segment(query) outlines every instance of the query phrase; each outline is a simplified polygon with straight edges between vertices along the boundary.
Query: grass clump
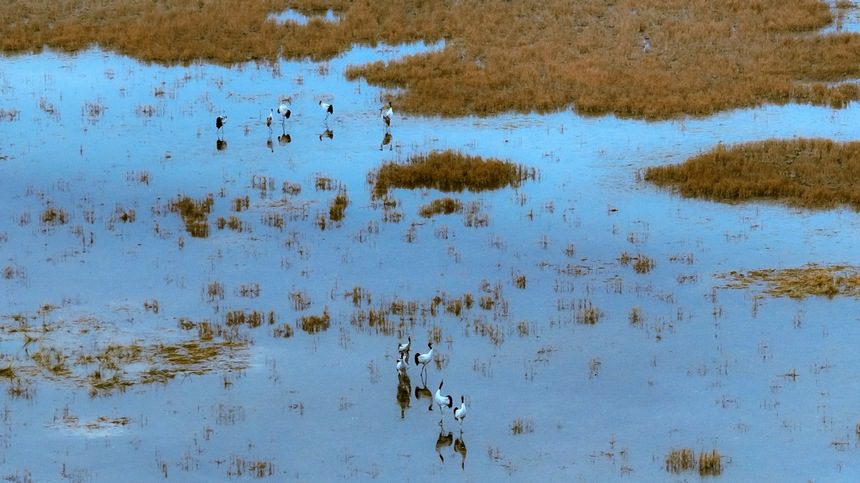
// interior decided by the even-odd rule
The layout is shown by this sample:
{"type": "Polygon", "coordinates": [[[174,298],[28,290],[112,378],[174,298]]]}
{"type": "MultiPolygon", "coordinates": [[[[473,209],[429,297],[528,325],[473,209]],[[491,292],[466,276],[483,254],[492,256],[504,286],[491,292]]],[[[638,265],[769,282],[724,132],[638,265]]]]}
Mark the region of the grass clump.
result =
{"type": "Polygon", "coordinates": [[[392,188],[419,189],[431,188],[446,192],[469,190],[474,192],[497,189],[507,186],[517,186],[524,180],[535,177],[535,172],[515,163],[494,159],[485,159],[479,156],[469,156],[453,150],[432,151],[428,154],[411,156],[405,164],[391,162],[384,164],[376,173],[373,190],[376,197],[383,197],[392,188]]]}
{"type": "Polygon", "coordinates": [[[534,425],[533,421],[529,418],[516,418],[511,424],[510,426],[512,434],[517,435],[534,432],[534,425]]]}
{"type": "Polygon", "coordinates": [[[632,264],[635,271],[641,274],[648,273],[656,266],[656,262],[651,258],[640,253],[634,256],[625,251],[620,255],[618,259],[621,264],[626,266],[632,264]]]}
{"type": "Polygon", "coordinates": [[[745,289],[754,285],[765,284],[764,293],[774,297],[788,297],[798,299],[802,299],[808,296],[823,296],[831,298],[837,296],[845,296],[860,297],[860,268],[851,266],[839,265],[822,266],[814,264],[810,264],[802,267],[781,269],[763,269],[746,272],[738,272],[734,271],[718,276],[731,281],[724,287],[745,289]]]}
{"type": "Polygon", "coordinates": [[[345,210],[349,203],[349,200],[345,189],[341,189],[334,199],[331,203],[329,209],[329,219],[334,222],[341,222],[344,218],[345,210]]]}
{"type": "Polygon", "coordinates": [[[599,308],[594,306],[590,301],[579,301],[577,304],[576,312],[575,316],[578,323],[586,325],[593,325],[597,324],[604,314],[599,308]]]}
{"type": "Polygon", "coordinates": [[[672,473],[678,473],[693,469],[695,466],[695,456],[693,450],[688,448],[684,448],[680,449],[673,449],[665,459],[665,464],[666,470],[672,473]]]}
{"type": "Polygon", "coordinates": [[[310,334],[326,331],[330,326],[330,316],[326,310],[324,310],[323,314],[318,316],[316,315],[304,316],[299,319],[299,325],[302,330],[310,334]]]}
{"type": "Polygon", "coordinates": [[[15,371],[12,365],[9,365],[4,367],[0,367],[0,378],[9,379],[13,379],[17,376],[16,375],[15,371]]]}
{"type": "Polygon", "coordinates": [[[685,448],[680,449],[673,449],[665,459],[665,467],[667,472],[674,473],[679,473],[697,468],[700,476],[717,476],[722,473],[721,454],[715,449],[709,452],[701,452],[696,459],[693,449],[685,448]]]}
{"type": "Polygon", "coordinates": [[[847,205],[856,210],[860,210],[860,185],[856,181],[860,175],[860,142],[836,142],[824,139],[793,139],[789,140],[771,140],[728,146],[720,145],[710,151],[694,157],[681,164],[647,168],[644,179],[659,186],[674,187],[682,196],[703,198],[726,202],[739,202],[755,200],[771,200],[806,208],[829,208],[839,205],[847,205]]]}
{"type": "Polygon", "coordinates": [[[711,453],[704,452],[699,455],[698,462],[698,469],[700,476],[716,476],[722,474],[721,456],[719,452],[715,449],[710,452],[711,453]]]}
{"type": "Polygon", "coordinates": [[[420,216],[427,218],[440,214],[450,214],[463,212],[463,203],[453,198],[445,197],[446,198],[434,199],[431,203],[421,206],[419,212],[420,216]]]}
{"type": "Polygon", "coordinates": [[[186,230],[192,237],[206,238],[209,234],[208,216],[215,201],[211,193],[207,197],[201,200],[195,200],[188,196],[180,196],[169,202],[168,207],[171,212],[179,213],[183,220],[186,230]]]}
{"type": "Polygon", "coordinates": [[[66,224],[69,220],[69,216],[67,212],[61,208],[49,207],[41,213],[41,220],[43,224],[53,226],[66,224]]]}

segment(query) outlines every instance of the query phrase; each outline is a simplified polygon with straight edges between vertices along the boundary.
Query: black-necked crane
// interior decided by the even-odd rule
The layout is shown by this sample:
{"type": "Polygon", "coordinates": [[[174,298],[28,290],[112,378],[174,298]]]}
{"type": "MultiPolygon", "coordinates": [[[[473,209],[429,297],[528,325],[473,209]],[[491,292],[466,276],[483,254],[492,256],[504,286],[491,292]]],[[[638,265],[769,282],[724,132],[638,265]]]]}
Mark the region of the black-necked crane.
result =
{"type": "Polygon", "coordinates": [[[443,422],[442,413],[443,408],[448,406],[449,410],[453,405],[453,400],[451,395],[443,395],[441,391],[444,383],[443,379],[434,394],[434,403],[439,406],[440,414],[440,426],[443,422]]]}
{"type": "Polygon", "coordinates": [[[281,103],[278,107],[278,113],[280,114],[282,123],[283,125],[285,122],[287,118],[288,120],[291,116],[291,111],[289,107],[286,103],[281,103]]]}
{"type": "Polygon", "coordinates": [[[386,128],[390,127],[392,116],[393,118],[393,108],[391,102],[389,101],[387,109],[384,107],[380,108],[381,117],[386,128]]]}
{"type": "Polygon", "coordinates": [[[217,116],[215,122],[216,128],[219,133],[219,134],[223,134],[223,128],[227,121],[227,116],[217,116]]]}
{"type": "Polygon", "coordinates": [[[462,427],[462,423],[468,411],[468,407],[466,405],[464,396],[461,395],[461,404],[453,409],[454,418],[462,427]]]}
{"type": "Polygon", "coordinates": [[[411,346],[411,335],[407,337],[407,342],[401,343],[398,344],[398,351],[401,355],[405,355],[406,358],[408,358],[411,346]]]}
{"type": "Polygon", "coordinates": [[[432,342],[428,342],[429,351],[425,353],[416,352],[414,359],[416,366],[421,363],[423,366],[421,370],[422,373],[426,374],[426,367],[429,362],[433,359],[433,353],[432,342]]]}
{"type": "Polygon", "coordinates": [[[328,116],[333,114],[333,106],[332,104],[321,101],[319,101],[319,105],[321,109],[323,109],[326,113],[326,118],[327,120],[328,116]]]}

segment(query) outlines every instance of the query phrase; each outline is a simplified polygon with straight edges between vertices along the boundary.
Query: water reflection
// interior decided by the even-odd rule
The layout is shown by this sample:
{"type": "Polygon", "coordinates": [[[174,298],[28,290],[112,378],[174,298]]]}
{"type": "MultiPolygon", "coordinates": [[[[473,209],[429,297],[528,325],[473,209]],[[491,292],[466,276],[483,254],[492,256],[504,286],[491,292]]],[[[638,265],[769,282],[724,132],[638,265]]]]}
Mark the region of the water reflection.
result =
{"type": "Polygon", "coordinates": [[[435,446],[436,451],[441,461],[444,462],[444,458],[441,450],[452,445],[454,441],[453,436],[451,432],[445,433],[443,429],[440,428],[440,432],[437,438],[435,446]]]}
{"type": "Polygon", "coordinates": [[[390,144],[392,139],[392,136],[390,132],[386,132],[381,142],[380,147],[379,146],[380,151],[384,150],[384,147],[387,146],[389,150],[393,150],[393,145],[390,144]]]}
{"type": "Polygon", "coordinates": [[[216,142],[216,150],[218,151],[222,151],[226,149],[227,147],[227,141],[223,139],[217,139],[216,142]]]}
{"type": "Polygon", "coordinates": [[[425,398],[429,400],[428,410],[432,412],[433,402],[433,397],[432,393],[426,385],[426,381],[422,378],[422,382],[423,386],[415,386],[414,392],[416,400],[420,400],[425,398]]]}
{"type": "Polygon", "coordinates": [[[462,434],[462,430],[459,436],[455,439],[453,444],[454,446],[454,451],[459,454],[460,454],[461,458],[461,469],[464,469],[465,461],[467,453],[467,448],[464,440],[462,434]]]}
{"type": "Polygon", "coordinates": [[[325,138],[332,139],[333,139],[334,134],[332,130],[328,128],[326,128],[324,132],[319,135],[320,142],[321,141],[325,138]]]}
{"type": "Polygon", "coordinates": [[[270,135],[266,142],[266,145],[269,150],[270,148],[270,151],[274,152],[273,147],[273,142],[271,137],[270,135]]]}
{"type": "Polygon", "coordinates": [[[287,144],[291,143],[291,138],[290,134],[286,133],[283,134],[278,136],[278,140],[280,145],[283,146],[287,144]]]}
{"type": "Polygon", "coordinates": [[[408,375],[405,371],[398,371],[398,382],[396,396],[397,402],[401,409],[401,419],[404,419],[406,410],[410,405],[411,395],[410,391],[411,385],[411,381],[408,375]]]}

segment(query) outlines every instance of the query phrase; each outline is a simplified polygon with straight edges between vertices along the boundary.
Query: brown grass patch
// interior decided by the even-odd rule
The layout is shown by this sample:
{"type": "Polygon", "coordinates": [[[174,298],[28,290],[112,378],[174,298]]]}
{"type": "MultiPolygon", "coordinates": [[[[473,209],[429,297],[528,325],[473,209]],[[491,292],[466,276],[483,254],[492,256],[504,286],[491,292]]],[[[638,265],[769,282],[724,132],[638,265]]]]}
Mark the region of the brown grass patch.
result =
{"type": "Polygon", "coordinates": [[[730,272],[719,277],[730,280],[724,288],[748,288],[754,285],[765,284],[765,294],[776,297],[788,297],[800,299],[810,296],[824,296],[828,297],[843,296],[860,297],[860,268],[851,266],[840,265],[822,266],[812,264],[797,268],[753,270],[749,272],[730,272]]]}
{"type": "Polygon", "coordinates": [[[428,218],[440,214],[450,214],[462,212],[463,208],[462,202],[453,198],[445,197],[446,198],[434,199],[431,203],[421,206],[419,210],[420,217],[428,218]]]}
{"type": "Polygon", "coordinates": [[[342,188],[331,203],[329,209],[329,219],[333,222],[339,222],[343,220],[345,212],[345,210],[349,203],[349,199],[347,195],[346,190],[342,188]]]}
{"type": "Polygon", "coordinates": [[[681,164],[648,168],[644,179],[660,186],[675,187],[683,196],[704,198],[728,202],[737,202],[753,200],[773,200],[808,208],[828,208],[845,204],[860,211],[860,185],[856,182],[860,174],[860,142],[840,143],[823,139],[794,139],[790,140],[770,140],[726,147],[721,145],[708,152],[692,158],[681,164]]]}
{"type": "Polygon", "coordinates": [[[308,333],[312,334],[325,331],[330,327],[330,316],[326,309],[321,315],[317,316],[318,315],[304,316],[299,319],[299,325],[302,330],[308,333]]]}
{"type": "Polygon", "coordinates": [[[193,237],[204,238],[208,237],[209,233],[208,216],[211,211],[214,201],[213,197],[210,193],[207,197],[199,201],[187,196],[180,196],[169,202],[168,209],[172,212],[179,213],[183,220],[187,232],[193,237]]]}
{"type": "Polygon", "coordinates": [[[402,164],[392,162],[384,163],[375,174],[374,195],[378,197],[384,196],[390,188],[400,188],[411,189],[432,188],[447,192],[468,190],[473,191],[493,190],[507,186],[517,186],[523,181],[536,176],[535,171],[514,163],[491,158],[485,159],[479,156],[471,156],[450,150],[435,151],[425,155],[415,155],[402,164]]]}
{"type": "Polygon", "coordinates": [[[692,469],[695,467],[695,456],[693,450],[688,448],[683,448],[681,449],[673,449],[665,459],[666,470],[672,473],[678,473],[692,469]]]}
{"type": "Polygon", "coordinates": [[[700,476],[716,476],[722,474],[721,454],[715,449],[708,453],[704,452],[699,455],[698,464],[698,468],[700,476]]]}
{"type": "Polygon", "coordinates": [[[148,61],[189,63],[199,59],[222,64],[259,60],[272,61],[282,57],[327,60],[354,45],[446,40],[444,49],[387,63],[379,62],[348,68],[348,78],[362,77],[379,86],[405,88],[393,98],[400,111],[449,115],[550,111],[570,106],[583,113],[653,118],[709,114],[717,111],[766,103],[804,102],[840,106],[860,97],[857,85],[832,83],[860,76],[860,35],[847,33],[819,35],[814,32],[834,20],[827,3],[819,0],[762,0],[743,2],[636,0],[570,2],[562,0],[511,2],[501,0],[446,2],[315,0],[221,0],[138,2],[133,0],[32,2],[16,0],[0,3],[0,50],[7,52],[38,51],[45,47],[74,52],[94,44],[148,61]],[[308,14],[333,9],[340,20],[332,23],[312,17],[306,25],[270,21],[268,15],[292,7],[308,14]],[[644,35],[650,38],[650,50],[643,51],[644,35]]]}
{"type": "Polygon", "coordinates": [[[41,222],[44,224],[54,226],[67,224],[70,218],[67,212],[61,208],[49,207],[41,213],[41,222]]]}

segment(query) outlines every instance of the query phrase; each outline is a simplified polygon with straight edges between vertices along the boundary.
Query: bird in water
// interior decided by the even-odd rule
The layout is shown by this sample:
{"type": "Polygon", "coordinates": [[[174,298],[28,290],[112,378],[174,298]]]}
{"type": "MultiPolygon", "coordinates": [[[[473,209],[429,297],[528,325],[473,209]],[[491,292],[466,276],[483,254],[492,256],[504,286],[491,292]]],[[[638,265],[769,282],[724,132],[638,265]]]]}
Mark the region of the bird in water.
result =
{"type": "Polygon", "coordinates": [[[215,122],[216,128],[219,133],[219,134],[223,134],[223,128],[227,121],[227,116],[217,116],[215,122]]]}
{"type": "Polygon", "coordinates": [[[425,353],[416,352],[414,359],[416,365],[423,364],[421,371],[422,373],[426,373],[426,367],[429,362],[433,359],[433,353],[432,342],[428,342],[429,351],[425,353]]]}
{"type": "Polygon", "coordinates": [[[453,411],[454,419],[459,422],[461,426],[466,415],[468,411],[468,407],[466,405],[463,394],[461,397],[461,404],[457,407],[455,407],[453,411]]]}
{"type": "Polygon", "coordinates": [[[453,405],[453,400],[451,395],[442,395],[441,390],[445,381],[441,381],[434,395],[434,403],[439,406],[440,414],[440,426],[443,420],[442,415],[443,407],[447,407],[450,409],[453,405]]]}
{"type": "Polygon", "coordinates": [[[409,353],[411,345],[411,336],[408,336],[408,338],[407,342],[401,343],[398,344],[398,351],[401,355],[405,355],[408,358],[409,353]]]}
{"type": "Polygon", "coordinates": [[[271,131],[271,125],[273,121],[273,111],[271,108],[269,113],[266,119],[266,125],[271,131]]]}
{"type": "Polygon", "coordinates": [[[393,116],[393,108],[391,103],[389,100],[387,111],[385,107],[380,108],[381,117],[386,128],[390,127],[391,120],[393,116]]]}
{"type": "Polygon", "coordinates": [[[321,109],[323,109],[326,113],[326,118],[327,120],[328,116],[333,114],[333,106],[332,104],[321,101],[319,101],[319,105],[321,109]]]}
{"type": "Polygon", "coordinates": [[[278,107],[278,112],[281,116],[282,125],[283,124],[284,124],[286,119],[289,119],[291,115],[291,111],[286,103],[281,103],[278,107]]]}

